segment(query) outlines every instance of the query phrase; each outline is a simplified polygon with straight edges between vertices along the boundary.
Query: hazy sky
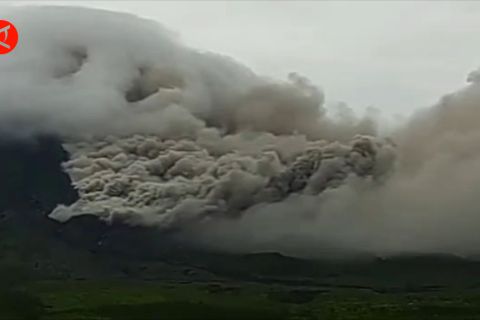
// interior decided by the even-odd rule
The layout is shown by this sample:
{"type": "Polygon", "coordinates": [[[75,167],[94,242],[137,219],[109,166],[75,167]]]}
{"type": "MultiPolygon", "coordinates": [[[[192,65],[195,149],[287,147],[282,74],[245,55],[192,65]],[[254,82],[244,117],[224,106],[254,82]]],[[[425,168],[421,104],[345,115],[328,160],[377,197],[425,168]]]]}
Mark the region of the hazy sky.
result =
{"type": "MultiPolygon", "coordinates": [[[[183,42],[191,46],[228,55],[247,65],[259,73],[275,77],[285,78],[287,73],[294,71],[301,73],[323,88],[329,101],[343,101],[358,110],[368,106],[377,107],[386,114],[406,114],[414,109],[432,104],[442,95],[463,86],[468,73],[480,65],[480,2],[385,2],[381,1],[369,2],[282,2],[266,1],[262,2],[180,1],[175,2],[107,1],[100,2],[90,1],[74,2],[48,1],[34,1],[35,4],[73,5],[94,7],[127,12],[156,20],[178,33],[183,42]]],[[[18,2],[14,4],[28,4],[33,2],[18,2]]]]}

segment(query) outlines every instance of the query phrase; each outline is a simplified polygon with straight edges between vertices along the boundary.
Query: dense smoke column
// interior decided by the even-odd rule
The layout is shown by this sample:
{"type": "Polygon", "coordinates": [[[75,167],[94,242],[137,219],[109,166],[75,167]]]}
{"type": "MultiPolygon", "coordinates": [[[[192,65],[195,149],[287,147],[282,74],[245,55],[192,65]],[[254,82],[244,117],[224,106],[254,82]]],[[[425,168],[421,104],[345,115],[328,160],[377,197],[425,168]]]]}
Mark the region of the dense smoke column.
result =
{"type": "Polygon", "coordinates": [[[82,143],[71,147],[73,158],[64,165],[66,171],[74,178],[74,183],[80,194],[80,200],[70,208],[60,207],[51,216],[64,221],[71,215],[82,214],[97,214],[107,220],[121,219],[134,223],[156,225],[163,228],[177,228],[184,224],[209,217],[240,217],[243,211],[257,204],[282,201],[293,193],[317,195],[329,188],[337,188],[351,175],[367,179],[377,179],[389,172],[394,161],[394,157],[388,159],[389,163],[378,157],[379,150],[390,145],[386,142],[376,138],[364,136],[356,136],[350,144],[308,142],[305,150],[282,157],[274,144],[256,145],[261,147],[260,152],[241,154],[241,148],[215,154],[217,150],[193,140],[162,140],[154,136],[138,136],[124,139],[112,138],[105,142],[87,144],[88,150],[82,149],[82,143]],[[390,166],[387,171],[377,170],[377,163],[390,166]]]}
{"type": "Polygon", "coordinates": [[[328,187],[339,186],[350,174],[354,174],[360,177],[372,176],[374,173],[377,151],[380,141],[371,137],[363,136],[357,136],[351,143],[351,147],[344,150],[340,156],[335,154],[332,149],[328,147],[323,149],[308,149],[302,154],[278,176],[271,179],[267,185],[275,190],[278,195],[279,200],[291,193],[302,192],[312,181],[315,185],[312,193],[319,193],[323,191],[328,187]]]}

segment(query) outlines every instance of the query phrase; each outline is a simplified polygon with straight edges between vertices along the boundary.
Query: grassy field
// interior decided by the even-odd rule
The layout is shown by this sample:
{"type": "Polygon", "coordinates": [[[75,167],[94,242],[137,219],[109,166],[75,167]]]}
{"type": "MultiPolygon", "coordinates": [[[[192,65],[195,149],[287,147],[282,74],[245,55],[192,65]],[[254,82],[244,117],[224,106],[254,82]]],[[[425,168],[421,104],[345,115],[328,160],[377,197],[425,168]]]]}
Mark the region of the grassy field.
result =
{"type": "Polygon", "coordinates": [[[0,300],[0,319],[154,319],[325,319],[470,319],[480,319],[480,293],[474,291],[413,293],[379,293],[360,290],[327,288],[293,287],[252,284],[221,283],[175,284],[140,281],[131,282],[123,281],[100,282],[88,281],[51,281],[32,283],[10,292],[5,292],[0,300]]]}

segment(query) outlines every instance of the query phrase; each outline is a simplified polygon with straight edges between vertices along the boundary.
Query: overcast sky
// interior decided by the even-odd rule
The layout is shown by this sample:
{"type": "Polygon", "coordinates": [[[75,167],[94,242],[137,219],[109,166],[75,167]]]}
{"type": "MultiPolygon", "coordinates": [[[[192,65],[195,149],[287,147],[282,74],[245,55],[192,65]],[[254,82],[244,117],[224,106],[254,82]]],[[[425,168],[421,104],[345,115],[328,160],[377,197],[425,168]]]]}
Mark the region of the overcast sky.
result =
{"type": "Polygon", "coordinates": [[[258,73],[283,79],[291,71],[300,72],[325,90],[328,101],[343,101],[357,110],[373,105],[385,114],[407,114],[415,109],[433,104],[441,95],[455,90],[464,85],[467,74],[480,65],[480,2],[388,2],[384,1],[364,2],[278,2],[270,1],[258,2],[184,1],[176,2],[106,1],[102,2],[86,1],[78,2],[36,1],[35,4],[73,5],[94,7],[127,12],[156,20],[177,33],[184,43],[197,48],[226,54],[247,65],[258,73]]]}

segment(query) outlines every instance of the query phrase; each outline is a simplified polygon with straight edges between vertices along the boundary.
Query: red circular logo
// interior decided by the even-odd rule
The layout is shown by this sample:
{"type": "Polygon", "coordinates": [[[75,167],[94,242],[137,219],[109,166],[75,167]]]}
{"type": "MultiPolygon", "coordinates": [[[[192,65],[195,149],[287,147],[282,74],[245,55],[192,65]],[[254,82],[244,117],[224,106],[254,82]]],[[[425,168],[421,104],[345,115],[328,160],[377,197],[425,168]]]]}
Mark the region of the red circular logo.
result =
{"type": "Polygon", "coordinates": [[[4,20],[0,20],[0,54],[6,54],[12,51],[16,46],[18,42],[18,34],[17,30],[13,24],[8,21],[4,20]]]}

